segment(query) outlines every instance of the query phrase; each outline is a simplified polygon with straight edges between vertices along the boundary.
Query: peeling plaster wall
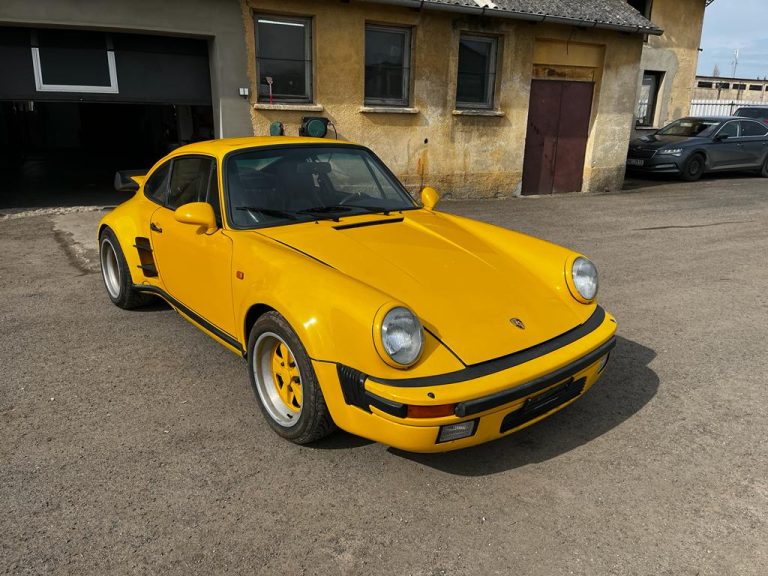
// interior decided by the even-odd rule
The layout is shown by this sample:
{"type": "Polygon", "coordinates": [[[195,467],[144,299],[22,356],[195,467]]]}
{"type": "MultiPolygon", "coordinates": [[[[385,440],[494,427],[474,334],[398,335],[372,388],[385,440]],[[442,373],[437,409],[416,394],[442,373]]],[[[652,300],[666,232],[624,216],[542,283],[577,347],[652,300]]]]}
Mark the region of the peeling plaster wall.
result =
{"type": "Polygon", "coordinates": [[[254,134],[267,134],[270,123],[277,120],[284,122],[287,134],[296,134],[303,115],[327,115],[337,128],[340,138],[367,144],[387,163],[412,192],[427,184],[454,198],[509,196],[520,192],[534,50],[537,39],[598,45],[603,49],[604,61],[596,86],[584,174],[584,191],[619,189],[622,184],[627,145],[631,131],[643,37],[614,32],[491,18],[482,19],[447,12],[329,1],[240,0],[246,37],[254,134]],[[256,104],[256,84],[253,12],[313,17],[314,106],[256,104]],[[366,22],[413,27],[412,58],[411,113],[383,113],[364,110],[364,30],[366,22]],[[463,30],[500,36],[496,111],[494,115],[459,114],[454,111],[459,37],[463,30]]]}
{"type": "Polygon", "coordinates": [[[688,115],[693,94],[698,60],[698,49],[700,45],[705,8],[705,0],[654,0],[652,7],[651,20],[665,30],[661,37],[651,36],[643,49],[640,74],[638,78],[638,87],[641,83],[643,71],[661,71],[666,74],[659,90],[654,126],[660,127],[678,118],[688,115]]]}

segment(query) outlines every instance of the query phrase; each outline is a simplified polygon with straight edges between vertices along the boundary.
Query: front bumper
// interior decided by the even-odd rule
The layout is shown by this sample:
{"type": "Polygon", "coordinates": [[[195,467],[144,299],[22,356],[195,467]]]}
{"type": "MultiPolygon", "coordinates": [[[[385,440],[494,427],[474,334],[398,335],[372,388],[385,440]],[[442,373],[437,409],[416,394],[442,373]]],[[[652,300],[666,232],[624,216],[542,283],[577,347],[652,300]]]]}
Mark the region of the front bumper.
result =
{"type": "Polygon", "coordinates": [[[348,367],[328,362],[313,361],[314,367],[333,419],[341,429],[410,452],[440,452],[468,447],[499,438],[532,424],[560,410],[585,393],[597,380],[603,371],[608,354],[615,345],[616,320],[598,308],[601,314],[598,326],[584,325],[590,330],[576,339],[567,339],[563,345],[520,363],[506,361],[512,366],[496,371],[462,371],[454,374],[479,374],[473,378],[459,381],[449,375],[420,379],[396,381],[378,381],[348,367]],[[408,406],[435,406],[447,404],[454,406],[452,415],[434,418],[414,418],[408,416],[408,406]],[[441,441],[441,428],[471,421],[471,435],[455,440],[441,441]]]}
{"type": "Polygon", "coordinates": [[[651,158],[628,158],[626,164],[627,172],[651,174],[678,174],[682,172],[682,165],[685,158],[669,155],[657,155],[651,158]]]}

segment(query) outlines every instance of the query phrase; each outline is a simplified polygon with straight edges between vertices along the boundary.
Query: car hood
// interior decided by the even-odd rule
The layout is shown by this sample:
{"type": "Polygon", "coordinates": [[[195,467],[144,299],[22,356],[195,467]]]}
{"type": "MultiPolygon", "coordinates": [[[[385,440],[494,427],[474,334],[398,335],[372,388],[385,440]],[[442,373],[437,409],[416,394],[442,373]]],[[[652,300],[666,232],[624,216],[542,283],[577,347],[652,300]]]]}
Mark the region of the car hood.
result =
{"type": "MultiPolygon", "coordinates": [[[[528,348],[561,334],[586,321],[594,308],[576,303],[568,292],[563,279],[562,286],[548,285],[531,269],[513,256],[516,247],[506,244],[506,250],[502,250],[474,234],[452,217],[424,210],[414,210],[388,215],[368,215],[343,218],[341,222],[324,221],[261,229],[260,233],[291,247],[387,294],[411,308],[420,318],[425,326],[466,364],[475,364],[528,348]],[[526,328],[520,329],[512,323],[511,318],[521,319],[526,328]]],[[[541,265],[564,267],[567,253],[563,250],[563,261],[541,265]]],[[[518,250],[529,249],[522,240],[518,250]]]]}

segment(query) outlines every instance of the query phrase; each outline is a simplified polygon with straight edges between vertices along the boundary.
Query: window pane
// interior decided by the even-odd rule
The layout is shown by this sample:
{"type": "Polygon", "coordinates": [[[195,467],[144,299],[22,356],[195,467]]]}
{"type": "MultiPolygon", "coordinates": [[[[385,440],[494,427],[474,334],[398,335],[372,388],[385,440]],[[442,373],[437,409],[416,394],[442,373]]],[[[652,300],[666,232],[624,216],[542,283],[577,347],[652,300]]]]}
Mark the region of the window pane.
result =
{"type": "Polygon", "coordinates": [[[407,77],[409,53],[409,34],[407,30],[388,30],[380,28],[367,28],[365,40],[365,98],[369,99],[394,101],[400,103],[407,103],[407,77]]]}
{"type": "Polygon", "coordinates": [[[205,201],[211,164],[211,160],[206,158],[181,158],[174,161],[168,200],[167,204],[170,209],[175,209],[185,204],[192,202],[205,201]]]}
{"type": "Polygon", "coordinates": [[[145,184],[144,191],[146,197],[158,203],[163,204],[165,203],[168,181],[170,163],[166,163],[155,171],[145,184]]]}
{"type": "Polygon", "coordinates": [[[42,80],[44,84],[55,85],[95,86],[110,87],[110,79],[105,34],[96,32],[53,30],[41,30],[37,32],[42,80]]]}
{"type": "Polygon", "coordinates": [[[257,51],[259,82],[259,100],[269,100],[269,85],[268,78],[272,78],[272,94],[274,99],[308,99],[310,96],[307,84],[307,75],[310,64],[307,58],[309,38],[309,22],[292,21],[267,18],[257,18],[257,51]]]}
{"type": "Polygon", "coordinates": [[[738,136],[738,122],[730,122],[725,124],[722,128],[718,133],[718,135],[724,135],[732,138],[738,136]]]}
{"type": "Polygon", "coordinates": [[[664,73],[656,72],[645,72],[643,78],[638,102],[635,115],[637,119],[637,124],[643,126],[650,126],[654,123],[656,114],[655,114],[659,88],[664,73]]]}
{"type": "Polygon", "coordinates": [[[492,94],[495,72],[493,68],[494,55],[496,42],[492,39],[481,39],[464,37],[460,40],[456,103],[465,104],[477,104],[487,106],[492,105],[492,94]]]}
{"type": "Polygon", "coordinates": [[[768,129],[766,126],[759,124],[755,122],[741,122],[742,132],[742,136],[762,136],[768,133],[768,129]]]}

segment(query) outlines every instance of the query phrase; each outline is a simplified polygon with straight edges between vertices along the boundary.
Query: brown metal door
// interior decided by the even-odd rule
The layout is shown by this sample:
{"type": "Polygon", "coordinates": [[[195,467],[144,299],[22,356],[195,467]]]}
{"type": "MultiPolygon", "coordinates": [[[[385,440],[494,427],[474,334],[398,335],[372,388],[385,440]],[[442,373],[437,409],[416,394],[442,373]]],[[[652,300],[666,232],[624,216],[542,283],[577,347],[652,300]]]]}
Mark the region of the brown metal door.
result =
{"type": "Polygon", "coordinates": [[[542,80],[532,80],[523,172],[522,193],[528,195],[581,191],[594,83],[587,82],[542,80]]]}

